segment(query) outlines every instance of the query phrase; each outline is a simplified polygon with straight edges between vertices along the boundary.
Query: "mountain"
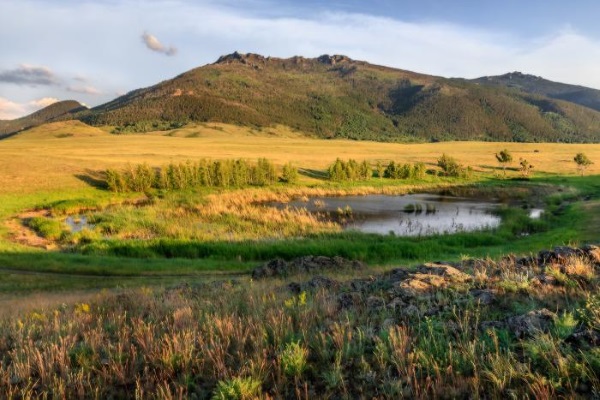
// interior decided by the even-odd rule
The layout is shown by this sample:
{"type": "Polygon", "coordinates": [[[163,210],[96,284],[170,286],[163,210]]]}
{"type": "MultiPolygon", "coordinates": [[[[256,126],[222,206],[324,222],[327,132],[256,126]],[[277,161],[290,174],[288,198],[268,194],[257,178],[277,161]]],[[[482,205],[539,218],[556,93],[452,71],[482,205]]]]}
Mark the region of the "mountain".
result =
{"type": "Polygon", "coordinates": [[[91,125],[113,125],[115,133],[166,130],[192,122],[217,122],[262,127],[278,124],[321,138],[341,138],[395,141],[481,140],[494,141],[600,142],[600,112],[572,102],[499,85],[486,85],[461,79],[449,79],[380,66],[338,55],[314,58],[294,57],[286,59],[266,57],[255,54],[240,54],[236,52],[222,57],[214,63],[197,68],[150,87],[133,91],[106,104],[78,114],[77,118],[91,125]]]}
{"type": "Polygon", "coordinates": [[[87,110],[87,108],[78,102],[73,100],[67,100],[54,103],[27,116],[13,120],[4,120],[0,121],[0,139],[17,133],[24,130],[50,122],[69,119],[73,119],[77,113],[87,110]]]}
{"type": "Polygon", "coordinates": [[[555,82],[540,77],[519,72],[513,72],[498,76],[488,76],[475,79],[470,81],[477,83],[490,86],[497,86],[511,88],[515,88],[528,93],[540,95],[556,99],[568,101],[574,103],[600,111],[600,90],[598,90],[586,87],[555,82]]]}

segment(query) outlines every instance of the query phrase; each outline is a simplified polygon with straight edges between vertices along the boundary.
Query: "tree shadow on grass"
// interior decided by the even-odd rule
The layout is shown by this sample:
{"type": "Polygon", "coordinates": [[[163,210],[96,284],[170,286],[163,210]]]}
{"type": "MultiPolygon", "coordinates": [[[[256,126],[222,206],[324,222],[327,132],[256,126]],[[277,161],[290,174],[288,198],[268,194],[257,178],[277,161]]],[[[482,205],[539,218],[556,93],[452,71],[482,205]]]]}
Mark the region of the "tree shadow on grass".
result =
{"type": "Polygon", "coordinates": [[[327,172],[326,171],[310,169],[303,168],[299,168],[298,173],[304,176],[306,176],[312,178],[324,180],[327,180],[329,176],[327,172]]]}
{"type": "Polygon", "coordinates": [[[76,174],[75,177],[80,180],[89,185],[95,188],[102,189],[107,189],[106,178],[104,172],[90,170],[88,169],[82,174],[76,174]]]}

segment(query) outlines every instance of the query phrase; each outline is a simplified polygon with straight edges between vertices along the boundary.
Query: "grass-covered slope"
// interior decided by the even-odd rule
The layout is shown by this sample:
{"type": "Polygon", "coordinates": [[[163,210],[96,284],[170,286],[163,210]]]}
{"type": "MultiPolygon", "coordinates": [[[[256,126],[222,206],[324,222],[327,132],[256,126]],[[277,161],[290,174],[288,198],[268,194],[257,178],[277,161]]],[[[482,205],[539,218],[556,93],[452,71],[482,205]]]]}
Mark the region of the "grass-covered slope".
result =
{"type": "Polygon", "coordinates": [[[117,132],[135,131],[140,132],[176,127],[191,121],[223,122],[254,126],[284,125],[324,138],[338,137],[384,141],[409,141],[464,140],[594,142],[600,141],[600,112],[569,102],[500,87],[490,87],[462,80],[452,80],[374,65],[340,56],[323,56],[316,59],[297,57],[286,59],[266,58],[259,55],[234,53],[220,58],[216,63],[197,68],[151,87],[137,90],[81,115],[83,121],[98,125],[115,125],[117,132]]]}
{"type": "Polygon", "coordinates": [[[590,88],[577,85],[573,85],[550,81],[540,77],[518,72],[514,72],[503,75],[483,77],[473,80],[474,82],[490,86],[497,86],[515,88],[523,91],[556,99],[564,100],[584,106],[595,110],[600,111],[600,90],[590,88]]]}

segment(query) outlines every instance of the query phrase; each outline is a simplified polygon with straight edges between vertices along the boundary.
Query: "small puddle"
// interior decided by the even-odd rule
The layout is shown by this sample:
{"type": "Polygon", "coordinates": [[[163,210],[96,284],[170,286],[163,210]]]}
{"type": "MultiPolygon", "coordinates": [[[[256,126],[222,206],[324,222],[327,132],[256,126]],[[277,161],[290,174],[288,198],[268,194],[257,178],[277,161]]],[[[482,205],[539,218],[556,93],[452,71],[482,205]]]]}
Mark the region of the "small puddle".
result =
{"type": "Polygon", "coordinates": [[[501,218],[493,213],[503,204],[498,202],[431,194],[413,194],[400,196],[378,195],[312,198],[307,201],[294,201],[280,206],[286,206],[306,209],[311,212],[318,213],[329,219],[341,224],[345,230],[356,230],[367,233],[386,234],[393,234],[401,236],[422,236],[438,234],[448,234],[473,231],[500,226],[501,218]]]}
{"type": "Polygon", "coordinates": [[[66,224],[70,229],[72,233],[76,233],[81,231],[85,229],[93,229],[94,225],[88,223],[87,217],[83,216],[75,215],[77,216],[68,216],[65,221],[66,224]]]}
{"type": "Polygon", "coordinates": [[[529,217],[532,219],[540,219],[542,214],[543,214],[544,210],[542,209],[536,208],[532,208],[529,213],[529,217]]]}

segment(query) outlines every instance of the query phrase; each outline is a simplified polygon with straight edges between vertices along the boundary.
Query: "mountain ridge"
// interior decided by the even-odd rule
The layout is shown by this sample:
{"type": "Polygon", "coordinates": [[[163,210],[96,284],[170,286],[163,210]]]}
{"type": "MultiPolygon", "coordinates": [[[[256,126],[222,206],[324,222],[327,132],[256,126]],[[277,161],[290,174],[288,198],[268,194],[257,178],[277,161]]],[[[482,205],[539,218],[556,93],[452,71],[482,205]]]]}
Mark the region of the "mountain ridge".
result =
{"type": "Polygon", "coordinates": [[[498,86],[504,86],[508,88],[515,88],[528,93],[537,94],[556,99],[568,101],[600,111],[600,90],[579,85],[569,84],[552,81],[539,76],[523,73],[518,71],[514,71],[501,75],[480,77],[470,81],[485,85],[498,86]]]}
{"type": "Polygon", "coordinates": [[[259,54],[234,52],[220,57],[216,62],[195,68],[146,88],[137,89],[91,109],[81,110],[70,116],[88,124],[115,126],[113,133],[142,132],[173,129],[189,123],[215,122],[250,126],[258,128],[282,125],[315,137],[398,142],[462,140],[536,142],[600,142],[600,111],[574,101],[573,88],[584,91],[593,100],[595,89],[551,82],[539,77],[517,73],[474,79],[446,78],[372,64],[342,55],[325,55],[314,58],[296,56],[288,58],[266,57],[259,54]],[[542,83],[540,89],[534,86],[536,80],[542,83]]]}
{"type": "Polygon", "coordinates": [[[46,123],[67,119],[72,119],[79,113],[89,108],[74,100],[64,100],[52,104],[23,117],[12,120],[0,120],[0,139],[11,136],[20,132],[40,125],[46,123]]]}

